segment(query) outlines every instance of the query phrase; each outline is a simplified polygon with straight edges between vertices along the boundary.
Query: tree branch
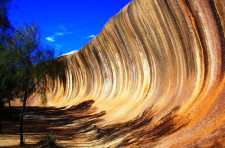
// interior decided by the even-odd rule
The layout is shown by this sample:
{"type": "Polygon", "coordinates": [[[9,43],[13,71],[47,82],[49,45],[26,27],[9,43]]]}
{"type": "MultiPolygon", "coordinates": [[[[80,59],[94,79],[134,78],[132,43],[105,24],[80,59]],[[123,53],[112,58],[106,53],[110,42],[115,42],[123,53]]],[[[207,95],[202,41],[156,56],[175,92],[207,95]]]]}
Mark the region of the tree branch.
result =
{"type": "Polygon", "coordinates": [[[35,89],[34,88],[41,80],[44,76],[46,74],[43,74],[35,84],[34,82],[34,85],[29,89],[28,89],[27,93],[29,93],[33,90],[31,89],[35,89]]]}

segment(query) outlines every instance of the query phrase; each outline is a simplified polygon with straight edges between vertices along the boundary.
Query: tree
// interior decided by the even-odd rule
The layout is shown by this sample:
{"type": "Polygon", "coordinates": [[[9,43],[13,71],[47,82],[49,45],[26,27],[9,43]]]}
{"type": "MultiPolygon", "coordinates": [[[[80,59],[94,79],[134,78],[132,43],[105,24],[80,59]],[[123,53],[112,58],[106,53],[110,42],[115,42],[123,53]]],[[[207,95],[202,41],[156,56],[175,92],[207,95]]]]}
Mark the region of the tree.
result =
{"type": "MultiPolygon", "coordinates": [[[[41,45],[40,40],[40,34],[38,29],[36,25],[32,24],[30,25],[26,24],[22,27],[20,27],[16,29],[11,42],[10,43],[10,57],[8,57],[9,60],[13,62],[16,70],[16,74],[15,75],[17,83],[17,89],[18,87],[22,93],[23,91],[23,96],[22,100],[23,102],[23,106],[20,118],[20,145],[24,145],[23,132],[23,118],[25,110],[27,99],[32,92],[34,92],[37,85],[41,85],[45,88],[46,80],[46,75],[55,77],[54,76],[56,71],[52,70],[55,65],[56,61],[57,60],[50,60],[53,58],[54,52],[51,48],[47,47],[43,48],[41,45]]],[[[40,86],[38,87],[41,88],[40,86]]]]}
{"type": "Polygon", "coordinates": [[[14,97],[18,96],[19,92],[19,90],[18,86],[16,79],[17,81],[16,74],[16,70],[13,66],[13,63],[8,61],[7,58],[9,56],[7,52],[8,52],[6,49],[1,56],[0,60],[1,70],[2,73],[0,75],[1,79],[0,90],[0,97],[3,102],[5,102],[7,101],[9,105],[10,117],[11,119],[12,115],[10,100],[13,100],[14,98],[14,97]]]}
{"type": "Polygon", "coordinates": [[[41,44],[40,39],[40,34],[38,28],[35,24],[28,25],[26,24],[22,27],[15,29],[11,26],[7,16],[7,12],[10,0],[0,0],[0,72],[1,70],[0,77],[0,132],[2,131],[1,122],[3,103],[3,99],[8,99],[9,107],[10,109],[10,99],[17,97],[21,97],[22,99],[23,105],[20,118],[20,145],[24,145],[23,136],[23,117],[25,110],[27,99],[32,92],[36,91],[36,89],[41,90],[42,95],[46,95],[47,78],[51,78],[54,82],[54,78],[58,78],[64,82],[65,82],[65,60],[61,57],[56,59],[52,59],[55,52],[49,47],[44,48],[41,44]]]}
{"type": "Polygon", "coordinates": [[[11,27],[10,23],[8,19],[7,13],[9,6],[9,4],[11,0],[0,0],[0,28],[10,28],[11,27]]]}
{"type": "Polygon", "coordinates": [[[10,0],[0,0],[0,52],[3,53],[1,52],[5,51],[5,44],[6,44],[8,39],[11,37],[9,33],[10,32],[11,32],[12,27],[8,19],[8,14],[7,14],[9,6],[10,0]]]}
{"type": "MultiPolygon", "coordinates": [[[[10,23],[8,19],[7,12],[9,5],[10,0],[0,0],[0,72],[1,70],[0,77],[0,84],[4,84],[3,83],[3,81],[6,75],[5,74],[6,67],[5,66],[5,57],[4,59],[5,54],[7,41],[10,37],[9,33],[8,32],[11,28],[11,27],[10,23]]],[[[3,102],[3,96],[0,95],[0,133],[2,132],[2,128],[1,123],[2,118],[3,102]]],[[[1,93],[3,89],[1,87],[2,85],[0,87],[0,94],[1,93]]]]}

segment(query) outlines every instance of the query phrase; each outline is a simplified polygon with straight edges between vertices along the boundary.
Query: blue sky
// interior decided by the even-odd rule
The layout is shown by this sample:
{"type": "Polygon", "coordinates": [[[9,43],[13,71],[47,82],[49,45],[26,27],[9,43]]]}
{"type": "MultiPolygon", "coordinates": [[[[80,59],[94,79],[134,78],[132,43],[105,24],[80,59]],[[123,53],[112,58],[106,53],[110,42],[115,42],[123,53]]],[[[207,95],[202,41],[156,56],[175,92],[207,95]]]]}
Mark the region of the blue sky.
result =
{"type": "Polygon", "coordinates": [[[39,26],[41,31],[42,37],[42,43],[45,45],[49,45],[55,48],[55,56],[62,54],[67,53],[74,50],[78,50],[86,44],[90,40],[96,35],[99,34],[103,27],[106,22],[126,5],[131,1],[129,0],[12,0],[11,6],[9,10],[9,18],[13,26],[20,26],[26,23],[31,23],[33,22],[39,26]]]}

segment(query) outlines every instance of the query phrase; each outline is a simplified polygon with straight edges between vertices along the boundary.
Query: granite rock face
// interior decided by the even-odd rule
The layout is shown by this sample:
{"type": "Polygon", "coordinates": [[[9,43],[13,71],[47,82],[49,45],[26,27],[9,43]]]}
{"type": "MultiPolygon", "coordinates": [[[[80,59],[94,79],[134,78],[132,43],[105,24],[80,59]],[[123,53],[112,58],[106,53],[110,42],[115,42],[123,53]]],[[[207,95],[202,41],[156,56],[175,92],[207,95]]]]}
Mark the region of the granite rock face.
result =
{"type": "Polygon", "coordinates": [[[67,63],[66,80],[64,84],[60,81],[55,81],[53,87],[49,87],[48,94],[48,105],[60,107],[67,106],[67,108],[83,102],[87,100],[94,100],[93,106],[100,112],[104,110],[106,114],[102,117],[102,121],[96,125],[100,129],[91,141],[95,141],[96,145],[119,147],[184,147],[225,147],[225,28],[225,0],[133,0],[124,8],[107,22],[100,34],[93,39],[79,51],[72,54],[62,56],[67,63]]]}

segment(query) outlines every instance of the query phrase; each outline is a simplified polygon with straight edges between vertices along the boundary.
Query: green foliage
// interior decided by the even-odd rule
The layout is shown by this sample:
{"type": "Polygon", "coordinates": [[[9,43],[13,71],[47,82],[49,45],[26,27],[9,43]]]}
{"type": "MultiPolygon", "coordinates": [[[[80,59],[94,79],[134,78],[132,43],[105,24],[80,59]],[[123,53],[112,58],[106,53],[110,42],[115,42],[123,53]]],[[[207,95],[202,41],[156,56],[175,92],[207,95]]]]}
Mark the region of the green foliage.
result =
{"type": "MultiPolygon", "coordinates": [[[[21,97],[23,102],[23,108],[21,113],[20,124],[20,144],[23,145],[23,116],[25,109],[26,105],[26,101],[29,96],[36,88],[40,89],[42,94],[45,98],[43,99],[43,103],[47,103],[46,94],[48,80],[47,79],[48,77],[53,80],[57,78],[65,80],[65,60],[53,60],[54,52],[52,48],[48,47],[43,47],[41,44],[41,36],[38,27],[34,24],[25,24],[24,26],[14,29],[12,28],[8,19],[7,12],[10,0],[0,0],[0,72],[0,114],[1,114],[2,110],[2,100],[6,98],[11,99],[15,97],[21,97]]],[[[0,120],[0,133],[1,131],[1,122],[0,120]]],[[[0,115],[0,119],[1,119],[2,115],[0,115]]]]}
{"type": "Polygon", "coordinates": [[[48,60],[52,59],[54,54],[54,52],[51,48],[47,47],[43,48],[40,42],[40,35],[38,27],[34,24],[30,25],[26,24],[22,27],[20,27],[15,30],[12,40],[10,42],[9,55],[7,58],[14,66],[16,70],[16,75],[17,81],[19,81],[20,86],[17,87],[20,88],[24,91],[28,91],[30,93],[34,90],[34,86],[37,85],[48,71],[48,60]]]}
{"type": "Polygon", "coordinates": [[[11,28],[10,22],[9,22],[7,14],[8,7],[10,0],[0,0],[0,72],[1,70],[0,77],[0,132],[2,132],[2,128],[1,124],[2,116],[3,102],[3,98],[6,95],[2,96],[5,93],[2,93],[4,89],[3,87],[2,89],[3,84],[2,86],[3,81],[5,82],[4,78],[5,78],[6,75],[1,73],[4,73],[6,69],[6,63],[4,61],[5,58],[4,57],[6,49],[6,46],[5,46],[9,37],[10,36],[8,32],[9,28],[11,28]]]}
{"type": "Polygon", "coordinates": [[[58,57],[57,59],[53,59],[49,61],[49,63],[48,68],[49,66],[48,76],[50,79],[55,80],[57,78],[65,84],[66,80],[66,72],[65,74],[66,70],[67,62],[65,58],[63,57],[58,57]]]}
{"type": "Polygon", "coordinates": [[[38,145],[42,148],[52,148],[56,147],[56,139],[54,134],[50,134],[50,135],[45,136],[42,138],[43,139],[39,141],[41,142],[38,142],[38,145]]]}
{"type": "Polygon", "coordinates": [[[8,19],[7,13],[9,5],[10,0],[0,0],[0,26],[1,30],[3,28],[10,28],[10,26],[11,28],[10,23],[8,19]]]}
{"type": "MultiPolygon", "coordinates": [[[[46,90],[45,87],[47,82],[46,75],[51,79],[54,80],[58,78],[61,80],[65,81],[65,61],[63,58],[53,59],[54,52],[52,48],[48,47],[42,47],[40,40],[41,36],[40,35],[39,28],[34,24],[27,25],[26,23],[23,27],[19,27],[11,32],[11,36],[12,35],[9,39],[7,43],[2,46],[0,57],[0,71],[1,69],[0,78],[0,98],[6,98],[21,97],[26,90],[30,95],[35,90],[37,83],[40,90],[46,90]]],[[[45,94],[46,92],[41,91],[45,94]]]]}
{"type": "Polygon", "coordinates": [[[6,45],[8,40],[11,38],[11,34],[10,34],[13,28],[12,27],[9,21],[7,13],[8,11],[10,0],[0,0],[0,52],[2,53],[0,53],[1,55],[4,50],[5,52],[5,45],[6,45]]]}
{"type": "Polygon", "coordinates": [[[18,84],[16,80],[17,79],[16,70],[12,63],[9,62],[7,58],[9,54],[9,53],[6,47],[5,47],[6,49],[1,51],[0,58],[0,72],[1,70],[0,77],[0,99],[4,99],[2,98],[9,99],[13,99],[13,97],[17,96],[18,92],[18,89],[17,84],[18,84]]]}
{"type": "MultiPolygon", "coordinates": [[[[54,52],[50,47],[43,48],[40,43],[40,34],[38,28],[34,23],[30,25],[26,24],[22,27],[19,27],[11,33],[12,35],[9,39],[7,43],[3,42],[0,54],[0,71],[1,69],[0,78],[0,98],[6,98],[11,99],[15,97],[22,97],[24,90],[30,93],[35,90],[34,86],[41,81],[43,77],[48,71],[48,69],[51,69],[47,61],[53,58],[54,52]]],[[[44,83],[43,84],[44,87],[44,83]]]]}
{"type": "Polygon", "coordinates": [[[0,74],[0,98],[2,102],[2,98],[6,97],[10,94],[6,94],[5,89],[6,91],[6,87],[10,88],[11,90],[12,84],[10,80],[14,79],[13,78],[11,73],[12,73],[11,68],[8,64],[6,60],[7,50],[7,42],[10,37],[11,36],[7,33],[10,27],[10,24],[8,20],[7,12],[10,0],[0,0],[0,69],[1,73],[0,74]],[[8,83],[9,85],[7,86],[4,84],[8,83]]]}

